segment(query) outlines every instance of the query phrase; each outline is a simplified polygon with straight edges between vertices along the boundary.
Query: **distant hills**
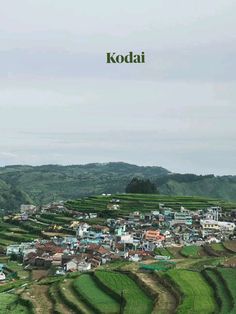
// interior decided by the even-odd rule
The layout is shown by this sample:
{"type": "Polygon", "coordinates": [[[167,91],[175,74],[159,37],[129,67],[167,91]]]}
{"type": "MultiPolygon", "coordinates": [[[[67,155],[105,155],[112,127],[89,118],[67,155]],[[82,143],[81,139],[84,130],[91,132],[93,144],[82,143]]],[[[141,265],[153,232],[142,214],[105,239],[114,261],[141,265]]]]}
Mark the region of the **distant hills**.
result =
{"type": "Polygon", "coordinates": [[[192,174],[174,174],[162,167],[138,166],[120,162],[112,162],[107,164],[95,163],[84,165],[78,165],[62,166],[58,165],[28,166],[14,165],[12,166],[0,167],[0,208],[15,210],[23,203],[45,204],[51,201],[74,199],[83,196],[105,193],[123,193],[127,184],[134,177],[139,177],[148,178],[157,184],[159,193],[168,195],[203,196],[228,200],[236,201],[236,176],[216,176],[212,175],[200,176],[192,174]]]}

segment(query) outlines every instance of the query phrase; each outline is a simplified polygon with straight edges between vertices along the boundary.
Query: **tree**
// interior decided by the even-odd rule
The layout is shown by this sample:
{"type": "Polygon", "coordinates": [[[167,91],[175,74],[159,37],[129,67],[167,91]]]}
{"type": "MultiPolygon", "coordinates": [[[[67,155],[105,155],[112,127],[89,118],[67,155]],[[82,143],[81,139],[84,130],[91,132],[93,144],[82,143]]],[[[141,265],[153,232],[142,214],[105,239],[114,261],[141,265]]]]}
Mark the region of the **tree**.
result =
{"type": "Polygon", "coordinates": [[[134,177],[126,187],[125,191],[127,192],[125,193],[132,193],[149,194],[153,194],[157,193],[157,188],[155,184],[148,179],[143,179],[135,177],[134,177]]]}

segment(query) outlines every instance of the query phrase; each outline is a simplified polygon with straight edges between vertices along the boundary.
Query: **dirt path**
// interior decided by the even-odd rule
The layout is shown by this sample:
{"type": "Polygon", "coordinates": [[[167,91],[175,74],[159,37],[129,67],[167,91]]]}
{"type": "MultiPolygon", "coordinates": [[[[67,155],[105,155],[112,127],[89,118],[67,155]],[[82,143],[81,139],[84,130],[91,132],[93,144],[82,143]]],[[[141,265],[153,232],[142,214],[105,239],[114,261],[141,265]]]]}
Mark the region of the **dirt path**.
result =
{"type": "Polygon", "coordinates": [[[135,274],[148,286],[154,291],[158,294],[158,298],[153,310],[152,314],[171,314],[175,313],[176,306],[177,306],[175,297],[169,292],[167,288],[166,288],[159,282],[157,277],[154,275],[150,273],[139,272],[135,274]]]}
{"type": "Polygon", "coordinates": [[[48,286],[44,285],[33,285],[29,287],[31,288],[30,289],[24,292],[23,297],[24,299],[28,299],[33,303],[35,312],[37,314],[51,314],[53,309],[53,306],[51,301],[48,296],[48,286]]]}
{"type": "Polygon", "coordinates": [[[65,304],[63,302],[58,292],[58,286],[55,284],[49,288],[52,293],[54,302],[54,310],[57,309],[60,313],[71,314],[77,314],[65,304]]]}

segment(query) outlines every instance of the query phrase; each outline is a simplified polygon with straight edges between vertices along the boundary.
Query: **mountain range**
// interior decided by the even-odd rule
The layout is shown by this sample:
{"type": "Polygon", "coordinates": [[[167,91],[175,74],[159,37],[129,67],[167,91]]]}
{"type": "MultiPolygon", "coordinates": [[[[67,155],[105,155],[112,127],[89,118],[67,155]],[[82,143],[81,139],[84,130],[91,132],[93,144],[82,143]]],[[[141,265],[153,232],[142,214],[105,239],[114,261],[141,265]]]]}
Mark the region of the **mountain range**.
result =
{"type": "Polygon", "coordinates": [[[236,201],[236,176],[221,176],[207,175],[179,174],[173,173],[165,168],[154,166],[139,166],[121,162],[111,162],[109,163],[94,163],[83,165],[70,165],[66,166],[56,165],[30,166],[26,165],[16,165],[0,167],[0,208],[16,211],[22,203],[44,204],[53,201],[75,199],[84,196],[106,193],[121,193],[125,191],[125,187],[133,177],[149,178],[155,183],[160,194],[173,195],[194,196],[203,196],[231,201],[236,201]]]}

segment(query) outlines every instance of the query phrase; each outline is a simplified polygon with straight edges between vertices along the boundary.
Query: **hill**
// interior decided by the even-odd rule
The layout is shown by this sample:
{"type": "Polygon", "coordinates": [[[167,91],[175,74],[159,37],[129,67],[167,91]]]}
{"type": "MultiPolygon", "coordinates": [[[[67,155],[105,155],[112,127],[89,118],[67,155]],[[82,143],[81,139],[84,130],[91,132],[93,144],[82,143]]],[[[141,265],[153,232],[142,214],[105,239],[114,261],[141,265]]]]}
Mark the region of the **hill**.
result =
{"type": "Polygon", "coordinates": [[[123,193],[127,185],[133,177],[138,177],[147,178],[156,183],[160,194],[190,196],[194,195],[229,200],[236,200],[236,176],[231,176],[215,177],[214,175],[202,176],[187,174],[174,174],[162,167],[138,166],[120,162],[112,162],[104,164],[95,163],[84,165],[78,165],[62,166],[58,165],[28,166],[14,165],[0,168],[0,208],[13,210],[19,207],[20,204],[31,202],[37,204],[43,204],[51,201],[62,200],[75,199],[83,196],[96,195],[103,193],[123,193]]]}

